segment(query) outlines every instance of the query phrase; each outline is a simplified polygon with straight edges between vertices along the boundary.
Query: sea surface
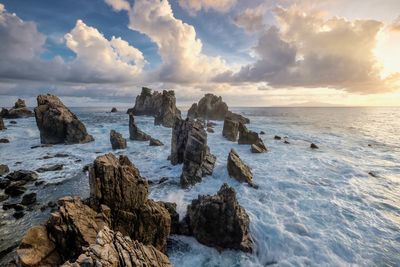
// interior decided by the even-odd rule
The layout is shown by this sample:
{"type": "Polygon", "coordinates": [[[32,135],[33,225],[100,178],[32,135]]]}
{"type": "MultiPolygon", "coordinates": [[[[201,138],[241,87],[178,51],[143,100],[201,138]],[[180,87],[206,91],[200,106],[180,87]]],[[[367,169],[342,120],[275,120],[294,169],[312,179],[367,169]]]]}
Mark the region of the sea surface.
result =
{"type": "MultiPolygon", "coordinates": [[[[182,165],[172,166],[167,159],[170,152],[171,129],[153,125],[153,118],[144,116],[136,118],[138,125],[142,130],[163,142],[165,147],[149,147],[147,142],[128,141],[128,149],[113,152],[128,155],[144,176],[151,180],[157,181],[164,177],[169,178],[166,182],[152,186],[150,197],[157,200],[176,202],[181,216],[185,214],[187,205],[200,194],[215,194],[223,183],[227,183],[236,190],[239,203],[245,208],[250,217],[250,230],[254,245],[254,254],[249,254],[228,250],[221,252],[200,244],[192,237],[172,236],[168,252],[170,259],[175,266],[336,266],[400,266],[400,108],[238,108],[233,110],[250,118],[249,129],[267,134],[261,136],[270,151],[263,154],[251,154],[249,145],[239,145],[222,138],[222,122],[217,122],[214,133],[208,133],[208,143],[212,153],[218,157],[213,175],[188,190],[183,190],[178,186],[182,165]],[[239,183],[228,176],[226,165],[227,156],[232,147],[236,150],[244,162],[251,167],[258,190],[239,183]],[[288,138],[290,145],[273,139],[275,135],[288,138]],[[311,141],[319,146],[318,150],[309,149],[311,141]]],[[[66,195],[76,195],[84,198],[89,195],[88,177],[82,170],[83,166],[92,162],[98,156],[112,151],[109,139],[109,130],[114,129],[129,137],[128,116],[124,112],[110,113],[103,109],[81,109],[72,109],[85,124],[89,133],[95,137],[95,142],[79,145],[61,145],[31,149],[31,146],[40,145],[39,134],[34,118],[18,119],[15,125],[5,120],[8,130],[0,132],[0,138],[10,138],[10,144],[0,144],[0,163],[8,165],[11,170],[25,169],[34,170],[42,166],[60,163],[65,165],[64,170],[40,174],[40,179],[46,181],[46,186],[33,188],[38,194],[38,202],[43,204],[66,195]],[[41,159],[57,153],[69,154],[66,158],[41,159]]],[[[33,212],[29,212],[20,220],[14,220],[11,211],[0,210],[0,251],[15,244],[31,226],[45,221],[50,211],[41,212],[38,205],[33,212]]]]}

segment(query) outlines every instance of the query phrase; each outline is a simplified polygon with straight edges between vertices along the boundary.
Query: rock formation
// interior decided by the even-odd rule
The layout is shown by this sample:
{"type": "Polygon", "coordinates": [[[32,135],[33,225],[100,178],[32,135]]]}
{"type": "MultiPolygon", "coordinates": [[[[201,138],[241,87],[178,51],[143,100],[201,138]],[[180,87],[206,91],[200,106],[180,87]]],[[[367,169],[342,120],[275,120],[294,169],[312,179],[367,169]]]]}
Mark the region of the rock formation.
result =
{"type": "Polygon", "coordinates": [[[312,143],[311,142],[310,148],[313,149],[318,149],[319,148],[316,144],[312,143]]]}
{"type": "Polygon", "coordinates": [[[27,117],[29,117],[33,116],[33,112],[27,108],[24,100],[20,99],[18,99],[15,104],[12,108],[8,110],[4,108],[2,110],[0,114],[0,117],[11,119],[27,117]]]}
{"type": "Polygon", "coordinates": [[[238,139],[237,138],[239,131],[239,122],[238,122],[234,120],[229,117],[225,117],[224,122],[222,135],[229,140],[234,142],[238,139]]]}
{"type": "Polygon", "coordinates": [[[8,166],[4,164],[0,164],[0,176],[2,176],[8,173],[9,172],[9,168],[8,166]]]}
{"type": "Polygon", "coordinates": [[[267,149],[263,142],[258,133],[247,129],[247,128],[244,124],[240,123],[239,124],[239,136],[238,143],[241,144],[247,144],[251,145],[251,151],[254,153],[262,153],[267,151],[267,149]]]}
{"type": "Polygon", "coordinates": [[[131,112],[129,115],[129,128],[130,138],[131,140],[144,141],[149,141],[151,138],[151,136],[141,131],[138,127],[135,122],[134,116],[131,112]]]}
{"type": "Polygon", "coordinates": [[[111,130],[110,133],[110,140],[112,147],[112,149],[126,149],[127,145],[127,142],[125,138],[123,138],[122,134],[119,133],[114,130],[111,130]]]}
{"type": "Polygon", "coordinates": [[[181,118],[181,114],[180,110],[176,106],[176,100],[174,91],[167,91],[165,90],[161,93],[154,90],[153,94],[151,89],[144,87],[143,86],[141,94],[137,96],[134,108],[128,110],[128,114],[131,113],[137,116],[142,115],[155,116],[154,125],[162,125],[169,128],[173,127],[175,120],[181,118]]]}
{"type": "Polygon", "coordinates": [[[111,110],[111,114],[112,113],[118,112],[117,108],[115,107],[114,106],[111,110]]]}
{"type": "Polygon", "coordinates": [[[0,131],[8,129],[5,127],[5,125],[2,117],[0,115],[0,131]]]}
{"type": "Polygon", "coordinates": [[[228,156],[227,163],[227,168],[229,176],[239,181],[240,182],[245,182],[252,186],[254,186],[252,173],[249,167],[245,164],[243,162],[240,158],[236,151],[232,148],[228,156]]]}
{"type": "Polygon", "coordinates": [[[232,112],[228,110],[227,104],[223,101],[221,96],[217,96],[212,94],[205,94],[203,98],[201,98],[199,102],[192,105],[188,111],[188,118],[194,119],[199,118],[207,120],[224,120],[226,116],[230,117],[234,120],[239,121],[243,123],[249,123],[249,119],[246,118],[241,115],[232,112]]]}
{"type": "Polygon", "coordinates": [[[254,153],[263,153],[268,151],[267,147],[266,147],[261,139],[259,139],[256,143],[251,145],[251,152],[254,153]]]}
{"type": "Polygon", "coordinates": [[[187,234],[192,235],[201,243],[220,249],[232,249],[241,250],[245,252],[252,252],[252,242],[249,233],[249,217],[244,209],[238,203],[234,189],[225,184],[223,184],[217,194],[213,196],[200,196],[191,203],[187,209],[187,214],[182,223],[186,224],[187,234]]]}
{"type": "Polygon", "coordinates": [[[170,232],[171,220],[169,213],[163,206],[151,200],[147,199],[148,195],[148,184],[146,180],[140,176],[139,170],[131,163],[127,157],[121,155],[118,160],[112,153],[97,157],[90,169],[89,177],[90,181],[90,201],[97,209],[103,205],[108,206],[111,210],[111,225],[114,230],[119,231],[124,235],[128,235],[132,238],[141,242],[146,245],[152,245],[163,252],[166,248],[166,241],[170,232]]]}
{"type": "Polygon", "coordinates": [[[51,95],[38,95],[37,100],[38,105],[34,110],[35,112],[36,122],[40,132],[41,144],[59,144],[63,143],[67,144],[84,143],[90,142],[94,140],[92,136],[88,134],[84,125],[61,101],[57,96],[51,95]]]}
{"type": "Polygon", "coordinates": [[[164,145],[160,140],[153,138],[151,138],[149,144],[151,146],[162,146],[164,145]]]}
{"type": "Polygon", "coordinates": [[[207,145],[207,134],[200,122],[189,119],[184,120],[176,120],[173,130],[171,144],[171,153],[170,160],[173,165],[183,163],[183,168],[180,182],[182,187],[186,188],[201,181],[203,176],[211,175],[213,171],[216,159],[216,157],[210,153],[209,148],[207,145]]]}

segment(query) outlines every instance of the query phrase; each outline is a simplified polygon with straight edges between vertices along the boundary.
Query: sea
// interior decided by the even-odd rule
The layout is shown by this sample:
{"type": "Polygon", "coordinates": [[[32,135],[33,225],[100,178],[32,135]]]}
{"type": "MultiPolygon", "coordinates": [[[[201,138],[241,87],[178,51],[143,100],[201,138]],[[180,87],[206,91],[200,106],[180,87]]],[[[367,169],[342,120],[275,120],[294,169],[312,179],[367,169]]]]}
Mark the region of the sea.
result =
{"type": "Polygon", "coordinates": [[[154,126],[152,117],[140,116],[136,118],[137,124],[143,131],[162,141],[166,145],[159,147],[150,147],[147,142],[128,140],[128,149],[112,151],[108,134],[112,128],[129,138],[128,117],[125,108],[117,113],[110,113],[108,108],[71,108],[87,127],[88,132],[94,136],[95,142],[84,144],[31,148],[40,144],[39,132],[34,118],[17,119],[17,124],[11,124],[9,119],[4,121],[8,130],[0,132],[0,138],[9,138],[10,144],[0,144],[0,164],[7,164],[12,171],[21,169],[34,170],[40,167],[56,164],[64,164],[64,170],[39,174],[40,179],[47,184],[29,189],[38,193],[38,205],[19,220],[13,219],[11,211],[0,210],[0,248],[1,264],[5,263],[11,254],[5,256],[4,250],[11,249],[31,226],[44,222],[49,215],[49,209],[43,212],[38,208],[43,204],[71,195],[86,198],[89,194],[89,180],[82,168],[100,155],[111,152],[128,156],[144,177],[155,182],[151,187],[150,199],[175,202],[181,218],[185,215],[187,205],[199,195],[214,195],[224,182],[236,189],[238,201],[246,210],[250,218],[250,232],[254,245],[254,252],[250,254],[231,250],[219,251],[201,244],[191,237],[183,236],[171,236],[167,253],[174,266],[202,266],[206,267],[229,266],[400,266],[400,108],[234,108],[233,111],[243,114],[252,121],[246,127],[257,132],[264,131],[265,135],[260,135],[269,150],[265,154],[252,154],[249,145],[239,145],[222,137],[223,122],[217,120],[214,133],[208,133],[208,144],[217,161],[213,174],[189,189],[180,189],[179,182],[182,165],[172,166],[167,159],[171,148],[171,129],[160,126],[154,126]],[[233,147],[251,170],[258,189],[240,183],[229,177],[227,170],[227,156],[233,147]],[[67,157],[42,159],[58,153],[67,154],[67,157]],[[315,143],[320,149],[310,149],[310,143],[315,143]],[[283,140],[274,140],[275,135],[281,136],[283,140]],[[166,182],[158,183],[161,178],[166,178],[166,182]],[[285,136],[290,144],[283,142],[285,136]]]}

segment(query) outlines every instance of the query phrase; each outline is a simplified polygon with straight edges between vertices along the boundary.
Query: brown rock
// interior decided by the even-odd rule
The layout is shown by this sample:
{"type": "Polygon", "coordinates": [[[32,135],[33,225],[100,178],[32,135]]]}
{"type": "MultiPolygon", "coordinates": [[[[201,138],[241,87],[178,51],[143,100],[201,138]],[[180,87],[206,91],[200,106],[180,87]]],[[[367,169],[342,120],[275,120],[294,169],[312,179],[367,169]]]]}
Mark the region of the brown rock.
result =
{"type": "Polygon", "coordinates": [[[84,143],[90,142],[94,140],[92,136],[88,134],[84,125],[61,101],[57,96],[51,95],[39,95],[37,98],[38,105],[35,109],[36,122],[40,132],[41,144],[59,144],[63,143],[67,144],[84,143]]]}
{"type": "Polygon", "coordinates": [[[238,143],[241,144],[249,144],[249,145],[257,143],[260,139],[258,133],[253,131],[248,130],[246,126],[244,124],[240,123],[239,126],[239,136],[238,143]]]}
{"type": "Polygon", "coordinates": [[[135,122],[134,116],[131,112],[129,115],[129,128],[130,138],[131,140],[144,141],[149,141],[151,138],[151,136],[141,131],[138,127],[135,122]]]}
{"type": "Polygon", "coordinates": [[[0,131],[8,129],[5,127],[5,125],[2,117],[0,115],[0,131]]]}
{"type": "Polygon", "coordinates": [[[222,101],[222,97],[211,94],[205,94],[203,98],[201,98],[197,105],[195,102],[188,111],[188,118],[193,118],[191,119],[199,118],[213,120],[223,120],[228,111],[228,107],[226,103],[222,101]]]}
{"type": "Polygon", "coordinates": [[[0,176],[2,176],[8,173],[9,172],[9,168],[8,166],[4,164],[0,164],[0,176]]]}
{"type": "Polygon", "coordinates": [[[210,127],[207,127],[207,132],[210,133],[214,133],[214,129],[210,127]]]}
{"type": "Polygon", "coordinates": [[[228,111],[228,114],[227,112],[226,117],[228,117],[233,120],[243,124],[246,124],[250,123],[250,119],[247,118],[240,114],[234,113],[235,112],[228,111]]]}
{"type": "Polygon", "coordinates": [[[38,168],[37,170],[36,168],[36,172],[41,173],[52,171],[59,171],[63,169],[64,165],[62,164],[54,164],[56,165],[47,166],[38,168]]]}
{"type": "Polygon", "coordinates": [[[222,135],[229,140],[235,142],[237,139],[238,134],[239,130],[239,122],[235,121],[228,117],[225,117],[222,135]]]}
{"type": "Polygon", "coordinates": [[[111,114],[112,113],[118,112],[117,108],[113,107],[111,110],[111,114]]]}
{"type": "Polygon", "coordinates": [[[149,144],[151,146],[162,146],[164,145],[160,140],[153,138],[151,138],[149,144]]]}
{"type": "Polygon", "coordinates": [[[251,152],[254,153],[263,153],[268,151],[266,147],[261,139],[259,139],[256,143],[251,145],[251,152]]]}
{"type": "Polygon", "coordinates": [[[111,130],[110,133],[110,140],[112,147],[112,149],[126,149],[127,145],[126,139],[124,138],[123,138],[122,134],[119,133],[114,130],[111,130]]]}
{"type": "Polygon", "coordinates": [[[227,164],[227,168],[229,176],[239,181],[240,182],[245,182],[252,186],[254,186],[252,173],[249,167],[242,161],[237,153],[234,149],[231,149],[231,150],[228,156],[227,164]]]}
{"type": "Polygon", "coordinates": [[[24,100],[20,99],[18,99],[12,108],[8,110],[4,108],[2,110],[0,114],[0,117],[11,119],[21,118],[25,117],[29,117],[33,116],[33,112],[27,108],[24,100]]]}

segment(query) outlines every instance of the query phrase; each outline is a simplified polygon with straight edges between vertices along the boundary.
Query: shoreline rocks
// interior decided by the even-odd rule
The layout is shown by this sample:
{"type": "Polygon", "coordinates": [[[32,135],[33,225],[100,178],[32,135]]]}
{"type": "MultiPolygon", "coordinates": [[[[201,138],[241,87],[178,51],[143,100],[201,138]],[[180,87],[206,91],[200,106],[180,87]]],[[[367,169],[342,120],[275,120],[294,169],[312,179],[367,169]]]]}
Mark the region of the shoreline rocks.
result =
{"type": "Polygon", "coordinates": [[[239,122],[238,122],[234,120],[229,117],[225,117],[223,126],[223,130],[222,135],[227,139],[230,141],[231,141],[235,142],[237,139],[239,131],[239,122]]]}
{"type": "Polygon", "coordinates": [[[0,115],[0,131],[6,130],[8,128],[6,128],[2,117],[0,115]]]}
{"type": "Polygon", "coordinates": [[[130,138],[131,140],[142,141],[149,141],[151,138],[151,136],[145,133],[139,129],[135,122],[134,115],[131,113],[129,113],[129,128],[130,138]]]}
{"type": "Polygon", "coordinates": [[[93,137],[87,133],[85,125],[65,106],[57,96],[51,95],[39,95],[37,98],[37,102],[38,106],[34,109],[36,121],[40,134],[41,144],[68,144],[85,143],[94,141],[93,137]]]}
{"type": "Polygon", "coordinates": [[[110,112],[113,113],[119,112],[118,111],[116,107],[115,107],[113,107],[110,112]]]}
{"type": "Polygon", "coordinates": [[[9,119],[14,119],[27,117],[31,117],[33,116],[33,112],[27,108],[24,100],[20,99],[18,99],[15,103],[13,107],[9,109],[3,108],[2,109],[0,113],[0,117],[6,118],[9,119]]]}
{"type": "Polygon", "coordinates": [[[160,140],[153,138],[151,138],[149,144],[149,146],[162,146],[164,145],[160,140]]]}
{"type": "Polygon", "coordinates": [[[125,138],[123,138],[122,134],[119,133],[114,130],[111,130],[110,133],[110,140],[112,148],[113,149],[126,149],[127,147],[127,142],[125,138]]]}
{"type": "Polygon", "coordinates": [[[253,180],[253,176],[251,170],[241,159],[237,153],[234,149],[231,149],[231,150],[228,156],[227,163],[227,167],[228,173],[230,177],[235,179],[240,182],[245,182],[249,184],[250,186],[255,187],[253,180]]]}

